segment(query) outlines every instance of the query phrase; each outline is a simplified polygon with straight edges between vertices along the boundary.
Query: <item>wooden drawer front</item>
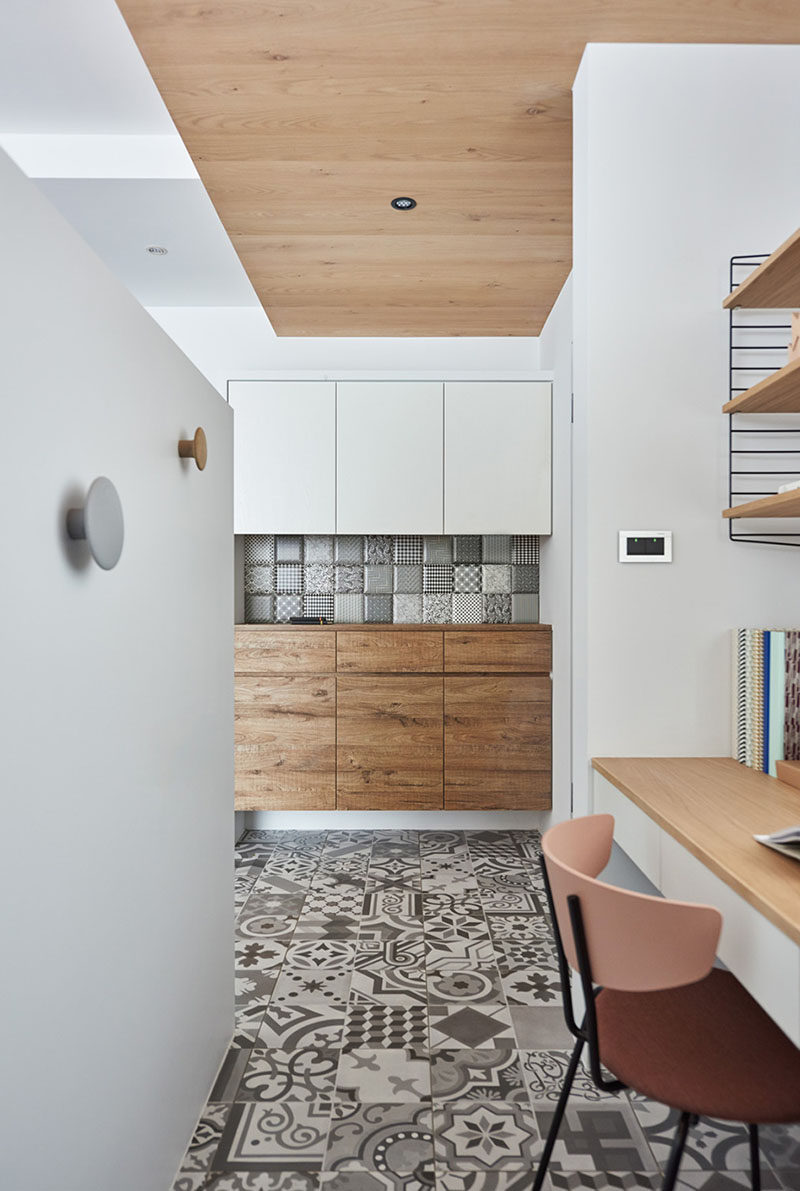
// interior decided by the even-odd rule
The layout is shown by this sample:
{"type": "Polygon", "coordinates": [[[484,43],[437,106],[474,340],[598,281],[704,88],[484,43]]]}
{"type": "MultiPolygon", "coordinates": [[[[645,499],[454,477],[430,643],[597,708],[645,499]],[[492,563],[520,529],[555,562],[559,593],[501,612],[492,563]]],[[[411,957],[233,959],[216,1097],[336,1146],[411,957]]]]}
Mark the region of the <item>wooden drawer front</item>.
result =
{"type": "Polygon", "coordinates": [[[335,677],[331,675],[313,676],[237,677],[235,687],[236,809],[335,809],[335,774],[336,706],[335,677]]]}
{"type": "Polygon", "coordinates": [[[280,631],[237,629],[235,633],[235,669],[237,674],[314,674],[333,673],[335,669],[335,631],[325,632],[314,628],[309,630],[280,631]]]}
{"type": "Polygon", "coordinates": [[[444,649],[445,671],[469,673],[481,672],[518,673],[549,673],[551,669],[551,635],[549,630],[521,631],[464,630],[444,633],[444,649]]]}
{"type": "Polygon", "coordinates": [[[337,634],[337,666],[339,673],[376,673],[441,672],[443,667],[443,653],[442,632],[386,631],[369,632],[342,631],[337,634]]]}
{"type": "Polygon", "coordinates": [[[548,809],[551,804],[551,686],[549,676],[495,676],[445,677],[445,809],[548,809]]]}
{"type": "Polygon", "coordinates": [[[441,677],[404,676],[359,678],[339,676],[338,681],[337,807],[345,809],[441,809],[443,804],[443,717],[441,677]]]}

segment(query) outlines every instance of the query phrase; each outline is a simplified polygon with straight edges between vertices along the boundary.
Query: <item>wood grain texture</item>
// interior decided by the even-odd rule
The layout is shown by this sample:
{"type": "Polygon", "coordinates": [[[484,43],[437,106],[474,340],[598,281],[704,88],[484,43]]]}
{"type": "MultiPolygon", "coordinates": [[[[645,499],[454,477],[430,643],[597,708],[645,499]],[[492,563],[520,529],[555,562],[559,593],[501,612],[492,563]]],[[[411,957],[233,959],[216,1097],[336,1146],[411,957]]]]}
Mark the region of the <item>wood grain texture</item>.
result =
{"type": "Polygon", "coordinates": [[[442,671],[443,657],[442,632],[427,632],[386,630],[371,633],[353,631],[337,634],[337,669],[339,673],[433,673],[442,671]]]}
{"type": "Polygon", "coordinates": [[[800,488],[753,500],[723,510],[722,516],[727,519],[746,518],[779,518],[800,517],[800,488]]]}
{"type": "Polygon", "coordinates": [[[800,761],[784,760],[776,761],[776,772],[778,780],[795,788],[800,789],[800,761]]]}
{"type": "Polygon", "coordinates": [[[444,680],[444,792],[446,809],[548,809],[551,804],[551,682],[546,675],[446,676],[444,680]]]}
{"type": "Polygon", "coordinates": [[[237,676],[235,683],[235,804],[237,809],[334,809],[336,785],[336,702],[335,679],[334,675],[284,676],[237,676]]]}
{"type": "Polygon", "coordinates": [[[264,626],[267,631],[248,626],[235,629],[235,670],[237,674],[274,674],[326,674],[336,672],[336,632],[314,626],[315,631],[311,634],[302,629],[294,629],[276,634],[273,626],[264,626]]]}
{"type": "Polygon", "coordinates": [[[300,0],[290,5],[268,0],[124,0],[119,5],[206,186],[279,335],[537,335],[570,268],[571,85],[586,42],[689,42],[794,43],[800,40],[800,12],[794,0],[684,0],[664,1],[517,0],[448,0],[422,4],[417,0],[300,0]],[[420,200],[413,212],[391,212],[392,196],[408,193],[420,200]],[[529,285],[520,303],[520,260],[525,263],[529,285]],[[334,248],[338,237],[364,241],[361,257],[351,243],[334,248]],[[443,283],[450,269],[454,279],[449,293],[443,283]]]}
{"type": "Polygon", "coordinates": [[[533,632],[522,630],[509,632],[500,636],[484,629],[470,629],[446,634],[444,641],[444,666],[446,672],[476,673],[481,672],[522,673],[549,673],[551,669],[551,632],[548,626],[533,626],[539,631],[533,632]]]}
{"type": "Polygon", "coordinates": [[[341,809],[441,809],[443,804],[443,717],[441,677],[416,675],[340,676],[337,680],[338,701],[337,758],[337,806],[341,809]]]}
{"type": "Polygon", "coordinates": [[[800,306],[800,229],[793,233],[733,291],[724,299],[723,308],[784,308],[800,306]]]}
{"type": "Polygon", "coordinates": [[[790,362],[771,375],[723,405],[723,413],[755,413],[800,412],[800,358],[790,362]]]}
{"type": "Polygon", "coordinates": [[[800,790],[742,765],[730,758],[593,758],[592,766],[730,887],[792,939],[800,944],[800,864],[754,841],[753,834],[768,834],[800,823],[800,790]]]}

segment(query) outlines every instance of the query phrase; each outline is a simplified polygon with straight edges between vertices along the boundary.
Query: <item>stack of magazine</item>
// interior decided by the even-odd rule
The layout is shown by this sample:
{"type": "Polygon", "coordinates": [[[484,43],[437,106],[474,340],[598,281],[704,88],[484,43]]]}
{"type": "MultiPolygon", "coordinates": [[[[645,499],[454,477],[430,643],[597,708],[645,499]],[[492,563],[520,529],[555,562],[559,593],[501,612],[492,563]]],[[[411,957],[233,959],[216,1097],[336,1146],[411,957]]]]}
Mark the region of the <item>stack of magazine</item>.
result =
{"type": "Polygon", "coordinates": [[[800,860],[800,826],[797,826],[775,832],[769,835],[755,835],[754,838],[761,843],[795,859],[800,860]]]}
{"type": "Polygon", "coordinates": [[[733,693],[732,706],[733,756],[743,764],[776,777],[776,761],[781,760],[800,760],[800,630],[734,629],[732,635],[733,693]]]}

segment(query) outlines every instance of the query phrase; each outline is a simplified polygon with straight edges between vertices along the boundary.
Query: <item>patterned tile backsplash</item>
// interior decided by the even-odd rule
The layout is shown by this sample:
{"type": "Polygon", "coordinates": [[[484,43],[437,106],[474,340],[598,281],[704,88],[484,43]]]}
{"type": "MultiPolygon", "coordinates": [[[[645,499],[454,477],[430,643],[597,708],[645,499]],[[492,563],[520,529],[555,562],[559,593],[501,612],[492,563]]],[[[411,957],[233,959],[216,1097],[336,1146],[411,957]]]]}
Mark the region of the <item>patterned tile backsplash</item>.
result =
{"type": "Polygon", "coordinates": [[[539,538],[532,535],[437,536],[403,535],[338,536],[326,535],[251,535],[244,538],[245,622],[250,623],[288,622],[292,616],[314,616],[341,623],[537,623],[539,618],[539,538]]]}

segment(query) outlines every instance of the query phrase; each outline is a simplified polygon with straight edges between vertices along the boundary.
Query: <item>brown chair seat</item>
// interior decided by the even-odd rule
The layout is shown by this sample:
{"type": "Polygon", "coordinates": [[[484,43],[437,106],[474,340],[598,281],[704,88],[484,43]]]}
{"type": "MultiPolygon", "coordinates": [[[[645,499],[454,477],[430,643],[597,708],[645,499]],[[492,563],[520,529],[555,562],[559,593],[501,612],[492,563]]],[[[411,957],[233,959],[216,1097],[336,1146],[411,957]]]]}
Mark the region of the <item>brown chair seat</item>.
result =
{"type": "Polygon", "coordinates": [[[754,1123],[783,1123],[800,1121],[800,1052],[731,973],[715,968],[702,980],[669,990],[633,993],[604,989],[595,998],[602,1063],[628,1086],[671,1107],[697,1115],[754,1123]]]}

